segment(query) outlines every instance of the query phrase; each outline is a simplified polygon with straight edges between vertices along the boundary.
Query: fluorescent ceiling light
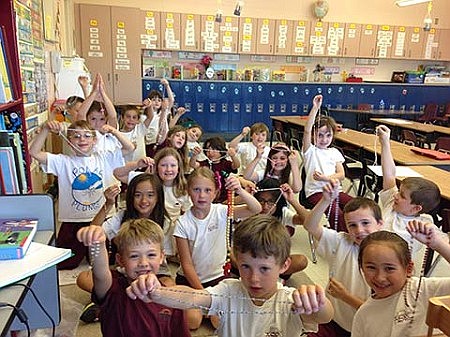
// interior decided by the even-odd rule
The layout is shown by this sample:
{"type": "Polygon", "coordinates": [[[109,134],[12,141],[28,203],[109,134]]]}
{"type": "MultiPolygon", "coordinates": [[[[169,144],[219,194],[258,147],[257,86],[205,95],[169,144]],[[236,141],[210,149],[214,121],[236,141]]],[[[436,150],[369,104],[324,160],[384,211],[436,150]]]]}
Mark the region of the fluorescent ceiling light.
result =
{"type": "Polygon", "coordinates": [[[402,7],[418,4],[423,3],[429,2],[432,0],[397,0],[395,3],[397,6],[402,7]]]}

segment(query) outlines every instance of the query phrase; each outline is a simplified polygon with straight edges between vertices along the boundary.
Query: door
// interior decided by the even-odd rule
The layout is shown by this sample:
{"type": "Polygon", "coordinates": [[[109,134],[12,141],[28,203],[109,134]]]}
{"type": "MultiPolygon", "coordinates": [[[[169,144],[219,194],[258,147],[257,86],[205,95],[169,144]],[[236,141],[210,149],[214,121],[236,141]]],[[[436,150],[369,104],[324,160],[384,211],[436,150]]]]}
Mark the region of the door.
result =
{"type": "Polygon", "coordinates": [[[275,20],[270,19],[266,18],[259,18],[258,21],[256,51],[257,54],[272,55],[274,52],[275,30],[275,20]]]}
{"type": "Polygon", "coordinates": [[[256,52],[257,30],[257,18],[247,18],[241,17],[239,20],[239,54],[253,54],[256,52]]]}
{"type": "Polygon", "coordinates": [[[200,41],[201,19],[201,15],[191,14],[181,14],[181,49],[187,51],[199,51],[200,41]]]}
{"type": "Polygon", "coordinates": [[[343,45],[343,57],[359,57],[359,47],[361,36],[362,27],[360,24],[350,23],[345,24],[345,33],[343,45]]]}
{"type": "Polygon", "coordinates": [[[362,29],[359,46],[359,52],[358,56],[361,57],[371,57],[369,58],[375,57],[376,45],[377,41],[377,37],[378,25],[366,24],[362,26],[362,29]]]}
{"type": "Polygon", "coordinates": [[[284,19],[276,20],[275,29],[275,52],[274,50],[275,55],[291,55],[292,45],[293,27],[294,23],[293,21],[284,19]]]}
{"type": "Polygon", "coordinates": [[[301,20],[293,22],[293,31],[292,40],[293,40],[291,52],[292,55],[307,55],[309,51],[309,44],[310,26],[310,22],[301,20]]]}
{"type": "Polygon", "coordinates": [[[223,20],[219,25],[219,48],[220,52],[225,53],[237,53],[238,49],[239,23],[239,18],[236,17],[226,16],[223,20]]]}

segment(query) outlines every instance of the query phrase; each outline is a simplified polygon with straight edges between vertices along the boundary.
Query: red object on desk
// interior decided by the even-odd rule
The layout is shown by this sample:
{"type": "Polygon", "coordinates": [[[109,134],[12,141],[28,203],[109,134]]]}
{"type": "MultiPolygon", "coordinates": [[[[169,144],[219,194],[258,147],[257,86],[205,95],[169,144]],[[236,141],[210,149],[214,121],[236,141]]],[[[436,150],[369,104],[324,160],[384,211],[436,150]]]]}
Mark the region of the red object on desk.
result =
{"type": "Polygon", "coordinates": [[[346,79],[346,82],[361,82],[364,80],[360,77],[350,77],[346,79]]]}
{"type": "Polygon", "coordinates": [[[450,154],[445,153],[440,151],[427,149],[415,147],[414,147],[410,150],[418,154],[433,158],[433,159],[440,160],[450,160],[450,154]]]}

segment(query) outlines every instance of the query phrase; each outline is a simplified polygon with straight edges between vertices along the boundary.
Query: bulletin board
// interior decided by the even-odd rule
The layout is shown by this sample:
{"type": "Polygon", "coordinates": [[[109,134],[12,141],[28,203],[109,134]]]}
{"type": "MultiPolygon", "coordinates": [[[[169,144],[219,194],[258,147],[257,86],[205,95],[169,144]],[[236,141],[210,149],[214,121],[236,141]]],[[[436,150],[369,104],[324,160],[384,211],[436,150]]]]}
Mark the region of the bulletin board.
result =
{"type": "Polygon", "coordinates": [[[59,8],[59,0],[43,0],[43,14],[44,30],[44,34],[45,40],[52,42],[59,42],[59,19],[60,15],[59,8]]]}

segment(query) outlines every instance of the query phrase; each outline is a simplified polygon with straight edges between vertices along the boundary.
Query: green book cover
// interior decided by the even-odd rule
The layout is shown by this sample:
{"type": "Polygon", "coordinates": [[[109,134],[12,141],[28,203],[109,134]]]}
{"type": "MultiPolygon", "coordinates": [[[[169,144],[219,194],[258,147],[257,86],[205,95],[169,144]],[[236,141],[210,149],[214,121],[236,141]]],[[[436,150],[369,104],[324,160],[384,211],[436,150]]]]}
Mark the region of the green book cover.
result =
{"type": "Polygon", "coordinates": [[[0,260],[19,259],[23,258],[27,251],[37,230],[38,221],[34,219],[0,219],[0,260]]]}

